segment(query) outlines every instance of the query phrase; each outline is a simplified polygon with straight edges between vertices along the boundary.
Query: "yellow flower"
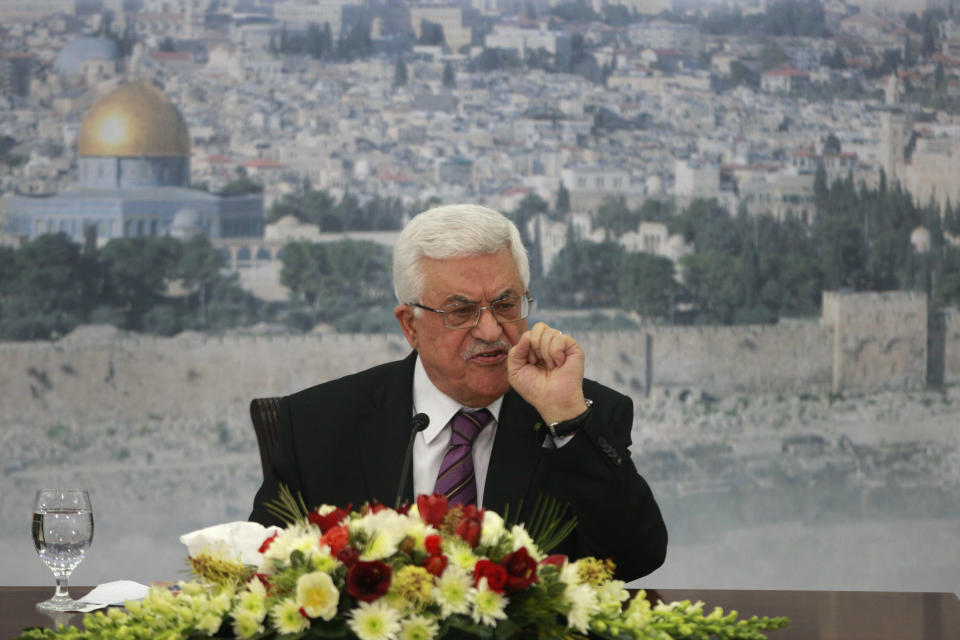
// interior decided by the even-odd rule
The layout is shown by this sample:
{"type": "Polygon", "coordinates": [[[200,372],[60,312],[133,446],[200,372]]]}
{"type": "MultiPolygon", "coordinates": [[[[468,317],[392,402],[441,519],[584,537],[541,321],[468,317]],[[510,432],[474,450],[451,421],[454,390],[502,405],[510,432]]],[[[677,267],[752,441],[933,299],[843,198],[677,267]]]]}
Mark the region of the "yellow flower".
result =
{"type": "Polygon", "coordinates": [[[422,567],[411,565],[407,565],[398,570],[393,576],[390,588],[391,592],[398,597],[403,604],[415,610],[421,610],[431,602],[434,581],[433,576],[422,567]]]}
{"type": "Polygon", "coordinates": [[[609,560],[602,561],[593,557],[586,557],[579,560],[577,564],[580,581],[583,583],[598,586],[604,582],[611,579],[613,575],[615,567],[614,563],[609,560]]]}
{"type": "Polygon", "coordinates": [[[339,592],[329,574],[322,572],[313,572],[302,576],[298,579],[296,593],[296,601],[311,619],[319,617],[325,620],[330,620],[336,615],[339,598],[339,592]]]}
{"type": "Polygon", "coordinates": [[[285,598],[272,607],[270,614],[276,629],[282,634],[291,634],[306,630],[309,626],[309,620],[301,614],[299,604],[291,598],[285,598]]]}

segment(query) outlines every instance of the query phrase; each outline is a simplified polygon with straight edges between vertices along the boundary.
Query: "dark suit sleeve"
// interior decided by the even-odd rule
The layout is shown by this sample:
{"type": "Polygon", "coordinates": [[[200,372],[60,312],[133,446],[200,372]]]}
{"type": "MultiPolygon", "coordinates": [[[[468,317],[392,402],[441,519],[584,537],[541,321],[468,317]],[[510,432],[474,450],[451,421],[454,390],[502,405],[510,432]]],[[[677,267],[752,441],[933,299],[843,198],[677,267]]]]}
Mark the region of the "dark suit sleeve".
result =
{"type": "Polygon", "coordinates": [[[286,524],[266,509],[266,504],[278,498],[281,484],[286,485],[295,496],[302,492],[298,463],[294,445],[290,403],[289,397],[283,397],[279,404],[278,427],[278,438],[270,471],[265,478],[254,499],[253,510],[249,517],[250,521],[258,522],[266,526],[274,525],[281,526],[286,524]]]}
{"type": "Polygon", "coordinates": [[[664,563],[667,541],[667,531],[658,506],[647,483],[639,474],[631,459],[630,452],[633,407],[630,398],[589,381],[585,386],[585,395],[594,400],[594,407],[587,419],[571,440],[559,449],[545,450],[542,461],[541,488],[546,492],[569,504],[578,521],[577,529],[558,550],[574,557],[590,556],[612,559],[616,564],[616,577],[625,580],[636,579],[652,572],[664,563]]]}

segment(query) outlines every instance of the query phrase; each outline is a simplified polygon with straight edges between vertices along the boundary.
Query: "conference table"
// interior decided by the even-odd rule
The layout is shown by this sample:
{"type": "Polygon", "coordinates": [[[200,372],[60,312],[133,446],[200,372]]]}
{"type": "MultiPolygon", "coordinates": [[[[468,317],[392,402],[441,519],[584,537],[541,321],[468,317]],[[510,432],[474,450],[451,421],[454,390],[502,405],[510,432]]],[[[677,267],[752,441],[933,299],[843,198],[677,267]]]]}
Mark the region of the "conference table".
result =
{"type": "MultiPolygon", "coordinates": [[[[788,616],[792,622],[786,628],[768,633],[771,640],[960,640],[960,599],[952,593],[831,591],[665,589],[646,592],[652,601],[703,600],[709,608],[720,606],[727,610],[736,609],[742,618],[753,615],[768,616],[788,616]]],[[[82,614],[44,614],[34,608],[35,603],[50,597],[52,587],[26,587],[0,586],[0,640],[15,638],[27,626],[53,627],[59,622],[78,625],[82,622],[82,614]]],[[[70,587],[71,595],[77,599],[87,593],[91,587],[70,587]]]]}

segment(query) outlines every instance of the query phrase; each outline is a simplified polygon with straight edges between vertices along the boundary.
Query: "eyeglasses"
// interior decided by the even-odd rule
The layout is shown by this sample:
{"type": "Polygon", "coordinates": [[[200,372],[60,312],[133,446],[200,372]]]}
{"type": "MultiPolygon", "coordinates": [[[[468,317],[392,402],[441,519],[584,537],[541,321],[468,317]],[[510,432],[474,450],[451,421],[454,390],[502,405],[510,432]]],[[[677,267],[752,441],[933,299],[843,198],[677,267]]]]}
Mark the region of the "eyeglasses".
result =
{"type": "Polygon", "coordinates": [[[481,312],[486,309],[490,310],[496,320],[500,323],[512,323],[528,317],[533,298],[528,294],[523,294],[501,298],[486,306],[482,306],[478,303],[453,303],[441,309],[431,308],[418,303],[408,303],[411,306],[435,313],[441,314],[445,328],[452,329],[466,329],[474,327],[478,324],[481,312]]]}

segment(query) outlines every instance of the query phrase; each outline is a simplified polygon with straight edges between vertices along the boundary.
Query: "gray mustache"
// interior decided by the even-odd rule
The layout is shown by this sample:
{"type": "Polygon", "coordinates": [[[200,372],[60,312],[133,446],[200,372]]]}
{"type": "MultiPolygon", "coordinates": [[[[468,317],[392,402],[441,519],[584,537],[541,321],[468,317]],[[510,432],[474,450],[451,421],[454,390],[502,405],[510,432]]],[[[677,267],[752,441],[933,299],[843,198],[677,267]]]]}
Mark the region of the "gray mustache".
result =
{"type": "Polygon", "coordinates": [[[492,343],[478,342],[474,342],[462,355],[463,360],[467,360],[480,353],[497,349],[509,350],[511,346],[507,341],[502,338],[492,343]]]}

